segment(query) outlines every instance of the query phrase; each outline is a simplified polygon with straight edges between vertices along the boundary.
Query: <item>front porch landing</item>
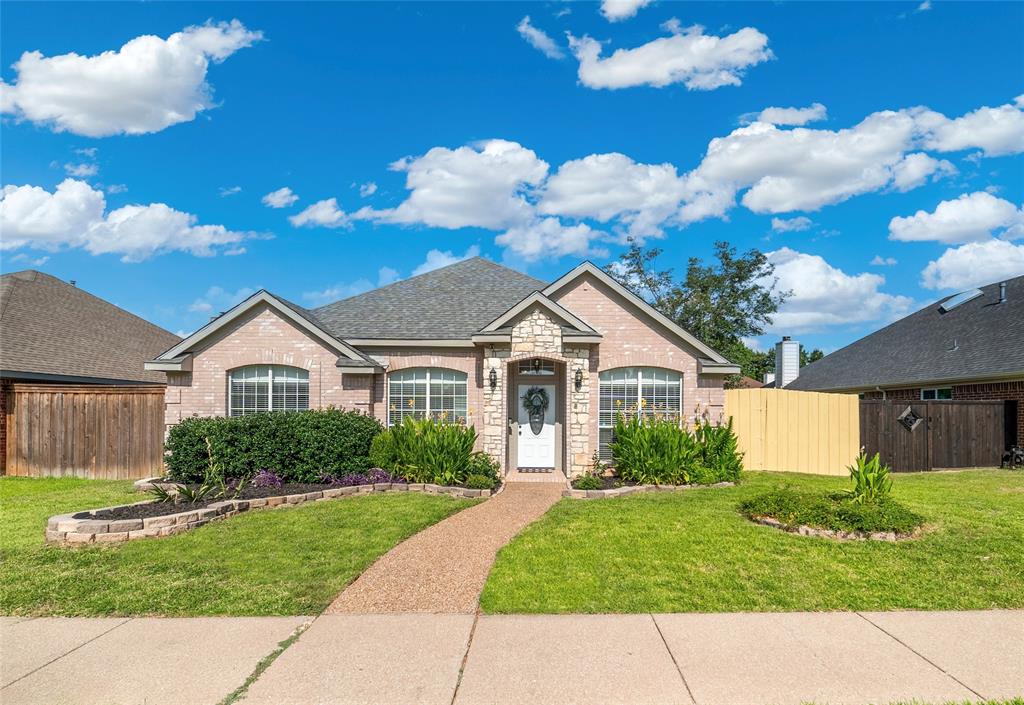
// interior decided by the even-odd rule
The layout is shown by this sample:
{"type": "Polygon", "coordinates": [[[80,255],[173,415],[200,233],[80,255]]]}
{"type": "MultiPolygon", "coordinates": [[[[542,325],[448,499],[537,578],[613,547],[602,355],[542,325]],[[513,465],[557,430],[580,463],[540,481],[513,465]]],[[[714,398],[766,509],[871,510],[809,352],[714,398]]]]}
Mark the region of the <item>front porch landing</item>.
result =
{"type": "Polygon", "coordinates": [[[554,483],[564,485],[566,484],[566,476],[558,469],[547,472],[541,472],[535,471],[523,472],[516,469],[511,469],[503,480],[508,483],[554,483]]]}

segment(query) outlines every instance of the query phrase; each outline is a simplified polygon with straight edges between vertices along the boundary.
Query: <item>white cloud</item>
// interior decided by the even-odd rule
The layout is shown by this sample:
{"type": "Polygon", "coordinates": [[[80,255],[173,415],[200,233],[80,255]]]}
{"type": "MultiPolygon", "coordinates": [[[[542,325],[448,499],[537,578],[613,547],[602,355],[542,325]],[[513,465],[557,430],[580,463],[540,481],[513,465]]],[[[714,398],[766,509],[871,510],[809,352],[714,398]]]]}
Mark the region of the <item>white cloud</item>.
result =
{"type": "Polygon", "coordinates": [[[756,114],[750,114],[743,116],[742,122],[752,122],[756,121],[776,125],[786,125],[801,126],[810,123],[827,119],[827,109],[822,103],[815,103],[805,108],[795,108],[769,107],[756,114]]]}
{"type": "Polygon", "coordinates": [[[896,259],[892,257],[882,257],[881,255],[877,255],[870,261],[870,265],[875,266],[893,266],[898,263],[896,259]]]}
{"type": "Polygon", "coordinates": [[[554,59],[563,59],[565,55],[563,51],[548,34],[532,25],[528,14],[519,23],[516,28],[521,37],[536,49],[549,58],[554,59]]]}
{"type": "Polygon", "coordinates": [[[48,256],[43,256],[34,258],[24,253],[17,253],[9,258],[8,262],[23,262],[29,266],[36,267],[43,266],[51,258],[48,256]]]}
{"type": "Polygon", "coordinates": [[[932,9],[932,5],[931,0],[925,0],[920,3],[916,9],[917,12],[923,12],[928,11],[932,9]]]}
{"type": "Polygon", "coordinates": [[[939,202],[934,212],[919,210],[913,216],[892,218],[889,224],[890,239],[904,241],[933,241],[955,244],[987,240],[996,235],[1009,239],[1024,237],[1024,210],[1010,202],[983,191],[960,195],[957,199],[939,202]]]}
{"type": "Polygon", "coordinates": [[[905,192],[918,187],[927,182],[930,176],[933,180],[958,173],[956,167],[947,160],[938,160],[924,153],[916,152],[907,155],[893,167],[893,185],[898,191],[905,192]]]}
{"type": "Polygon", "coordinates": [[[601,232],[593,230],[586,224],[566,225],[556,218],[540,218],[525,224],[514,227],[496,237],[495,242],[500,246],[507,248],[510,253],[527,261],[534,261],[545,257],[558,258],[566,255],[583,256],[606,256],[606,250],[591,247],[592,241],[602,236],[601,232]]]}
{"type": "Polygon", "coordinates": [[[66,163],[63,166],[65,172],[68,176],[82,178],[94,176],[98,173],[99,169],[96,164],[86,163],[73,164],[71,163],[66,163]]]}
{"type": "Polygon", "coordinates": [[[571,50],[579,62],[578,77],[587,87],[615,89],[645,85],[661,87],[680,82],[691,90],[711,90],[728,85],[740,85],[745,69],[773,58],[772,52],[767,47],[768,37],[754,28],[747,27],[725,37],[703,34],[703,27],[695,25],[670,36],[657,39],[634,49],[619,49],[607,58],[601,58],[602,44],[588,35],[581,38],[569,36],[571,50]]]}
{"type": "Polygon", "coordinates": [[[469,247],[465,253],[461,255],[457,255],[450,251],[443,251],[436,249],[432,249],[427,253],[425,261],[415,268],[412,272],[412,276],[415,276],[463,261],[470,258],[479,256],[480,250],[479,246],[474,245],[469,247]]]}
{"type": "Polygon", "coordinates": [[[219,286],[211,286],[203,296],[196,299],[189,305],[188,310],[194,313],[209,313],[220,314],[253,295],[257,289],[243,287],[234,292],[228,291],[219,286]]]}
{"type": "Polygon", "coordinates": [[[266,194],[262,199],[262,203],[269,207],[278,209],[290,206],[298,200],[299,196],[293,193],[289,187],[284,187],[266,194]]]}
{"type": "Polygon", "coordinates": [[[813,221],[804,216],[801,216],[789,219],[775,217],[771,219],[771,227],[774,232],[788,232],[805,231],[813,226],[813,221]]]}
{"type": "Polygon", "coordinates": [[[371,181],[360,185],[358,190],[361,197],[365,198],[371,196],[377,192],[378,188],[377,184],[371,181]]]}
{"type": "Polygon", "coordinates": [[[593,219],[603,223],[617,218],[624,224],[628,235],[639,238],[662,235],[661,224],[675,213],[684,194],[684,184],[672,164],[650,165],[637,163],[621,153],[593,154],[582,159],[567,161],[547,180],[538,208],[541,214],[593,219]]]}
{"type": "Polygon", "coordinates": [[[56,132],[69,132],[90,137],[157,132],[175,124],[193,120],[198,112],[215,107],[211,86],[205,81],[209,63],[223,61],[237,51],[261,39],[262,33],[248,30],[240,21],[188,27],[163,39],[148,34],[131,40],[117,50],[87,57],[74,53],[48,57],[37,51],[25,52],[13,66],[18,78],[11,85],[0,82],[2,111],[39,124],[45,124],[56,132]]]}
{"type": "Polygon", "coordinates": [[[991,239],[984,242],[975,242],[948,249],[936,260],[930,262],[922,272],[921,285],[930,289],[950,289],[963,290],[1018,276],[1024,275],[1024,244],[1018,245],[1002,240],[991,239]]]}
{"type": "Polygon", "coordinates": [[[242,186],[237,186],[225,187],[221,187],[219,190],[219,195],[222,197],[227,197],[231,196],[236,195],[242,192],[242,186]]]}
{"type": "Polygon", "coordinates": [[[392,170],[407,172],[406,186],[411,192],[406,200],[394,209],[382,210],[365,209],[352,217],[395,223],[418,224],[453,229],[468,227],[499,229],[530,221],[533,209],[527,198],[528,189],[541,183],[547,175],[548,164],[538,158],[534,152],[514,142],[495,139],[475,145],[450,149],[437,146],[420,157],[408,157],[391,164],[392,170]]]}
{"type": "Polygon", "coordinates": [[[974,148],[981,149],[986,156],[999,156],[1024,152],[1024,111],[1019,100],[1015,103],[994,107],[983,107],[954,119],[950,119],[936,112],[921,108],[914,117],[925,132],[923,147],[943,152],[960,151],[974,148]]]}
{"type": "Polygon", "coordinates": [[[107,212],[104,194],[83,181],[67,178],[51,193],[38,186],[5,186],[0,204],[0,229],[3,233],[2,250],[24,247],[53,250],[63,247],[80,247],[93,254],[120,254],[122,261],[136,262],[164,252],[183,251],[199,256],[212,256],[219,246],[235,244],[249,238],[258,237],[256,233],[231,231],[220,225],[196,225],[196,216],[176,210],[164,204],[130,205],[107,212]]]}
{"type": "Polygon", "coordinates": [[[850,275],[831,265],[821,256],[798,252],[786,247],[767,253],[768,261],[774,265],[778,291],[791,291],[792,295],[774,316],[770,331],[778,333],[797,333],[817,330],[830,326],[885,320],[893,320],[905,314],[913,303],[908,297],[886,294],[879,289],[886,282],[883,276],[870,273],[850,275]]]}
{"type": "Polygon", "coordinates": [[[73,150],[75,154],[86,157],[91,159],[95,158],[98,152],[98,147],[89,147],[87,148],[77,148],[73,150]]]}
{"type": "Polygon", "coordinates": [[[640,9],[650,4],[653,0],[602,0],[600,10],[602,15],[610,22],[617,22],[634,17],[640,9]]]}
{"type": "Polygon", "coordinates": [[[323,305],[363,293],[372,289],[381,287],[393,283],[401,278],[397,270],[386,266],[379,269],[376,286],[367,278],[361,278],[349,283],[337,283],[322,290],[303,292],[302,297],[316,305],[323,305]]]}
{"type": "Polygon", "coordinates": [[[350,225],[350,218],[346,213],[339,209],[336,198],[334,197],[316,202],[297,214],[289,217],[289,221],[296,227],[314,227],[318,226],[334,228],[341,227],[346,227],[350,225]]]}
{"type": "Polygon", "coordinates": [[[106,192],[109,194],[116,194],[123,193],[128,191],[127,185],[123,184],[111,184],[106,187],[106,192]]]}

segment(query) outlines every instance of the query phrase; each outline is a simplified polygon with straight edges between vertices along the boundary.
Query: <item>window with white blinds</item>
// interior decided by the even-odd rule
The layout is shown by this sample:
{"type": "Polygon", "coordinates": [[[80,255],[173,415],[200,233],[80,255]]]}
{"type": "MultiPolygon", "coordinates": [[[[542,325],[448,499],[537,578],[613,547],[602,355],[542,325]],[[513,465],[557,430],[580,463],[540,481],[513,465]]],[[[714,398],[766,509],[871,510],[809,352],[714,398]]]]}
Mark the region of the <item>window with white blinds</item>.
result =
{"type": "Polygon", "coordinates": [[[309,408],[309,376],[307,370],[293,367],[276,365],[255,365],[233,369],[229,376],[229,416],[236,416],[269,411],[290,411],[305,410],[309,408]]]}
{"type": "Polygon", "coordinates": [[[400,424],[406,416],[418,419],[429,418],[458,423],[467,423],[467,374],[454,370],[439,368],[414,368],[393,372],[388,375],[388,426],[400,424]]]}
{"type": "Polygon", "coordinates": [[[611,460],[610,444],[612,443],[615,421],[618,414],[641,416],[658,416],[677,421],[681,420],[682,398],[682,373],[658,368],[630,367],[601,372],[599,376],[599,457],[606,461],[611,460]]]}

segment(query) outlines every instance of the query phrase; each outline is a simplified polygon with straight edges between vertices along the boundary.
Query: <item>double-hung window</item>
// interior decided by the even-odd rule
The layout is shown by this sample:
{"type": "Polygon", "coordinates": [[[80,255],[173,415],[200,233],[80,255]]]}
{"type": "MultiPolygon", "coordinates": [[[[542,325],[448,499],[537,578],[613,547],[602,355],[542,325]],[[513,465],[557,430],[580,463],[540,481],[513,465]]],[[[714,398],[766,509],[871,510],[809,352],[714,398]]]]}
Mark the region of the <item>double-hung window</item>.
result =
{"type": "Polygon", "coordinates": [[[270,411],[288,411],[305,410],[309,408],[309,375],[307,370],[293,367],[276,365],[254,365],[234,369],[229,373],[229,416],[239,416],[254,413],[270,411]]]}
{"type": "Polygon", "coordinates": [[[952,400],[952,388],[930,388],[921,390],[921,400],[952,400]]]}
{"type": "Polygon", "coordinates": [[[682,400],[682,374],[675,371],[657,368],[630,367],[604,371],[599,374],[599,457],[606,461],[611,460],[610,444],[613,440],[614,425],[618,414],[646,417],[657,416],[679,422],[681,418],[682,400]]]}
{"type": "Polygon", "coordinates": [[[457,423],[467,423],[467,374],[454,370],[439,368],[414,368],[393,372],[388,375],[388,426],[400,424],[406,416],[418,419],[428,418],[457,423]]]}

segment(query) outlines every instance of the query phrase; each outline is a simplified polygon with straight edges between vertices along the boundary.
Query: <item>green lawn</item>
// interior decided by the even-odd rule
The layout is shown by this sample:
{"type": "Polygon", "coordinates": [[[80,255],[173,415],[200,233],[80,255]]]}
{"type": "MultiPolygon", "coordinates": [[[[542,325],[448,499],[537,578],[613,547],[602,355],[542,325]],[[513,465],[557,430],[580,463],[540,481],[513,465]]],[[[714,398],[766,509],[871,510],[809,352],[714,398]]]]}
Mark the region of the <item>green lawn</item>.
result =
{"type": "Polygon", "coordinates": [[[894,478],[894,497],[927,519],[927,534],[905,543],[843,542],[793,535],[745,521],[736,510],[739,501],[769,487],[786,484],[802,489],[826,491],[847,488],[848,479],[795,475],[747,473],[739,487],[644,495],[604,500],[563,500],[501,551],[481,597],[482,608],[488,613],[513,613],[844,610],[1024,608],[1024,472],[983,470],[899,475],[894,478]]]}
{"type": "Polygon", "coordinates": [[[284,510],[258,511],[215,522],[185,534],[117,545],[64,548],[44,546],[43,533],[49,515],[142,500],[128,482],[50,479],[0,478],[0,615],[114,615],[294,615],[319,613],[342,589],[379,556],[405,538],[475,502],[419,493],[383,494],[327,501],[284,510]]]}

